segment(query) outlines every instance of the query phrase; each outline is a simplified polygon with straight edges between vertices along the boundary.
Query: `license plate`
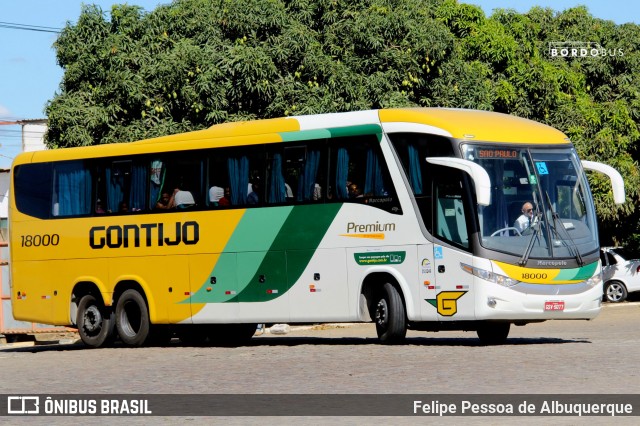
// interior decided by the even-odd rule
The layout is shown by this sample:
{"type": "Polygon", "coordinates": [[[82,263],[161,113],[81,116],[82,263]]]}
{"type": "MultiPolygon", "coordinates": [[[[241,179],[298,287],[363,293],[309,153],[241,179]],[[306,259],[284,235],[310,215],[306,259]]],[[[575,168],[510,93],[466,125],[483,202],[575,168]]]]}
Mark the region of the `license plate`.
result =
{"type": "Polygon", "coordinates": [[[544,306],[544,310],[547,311],[563,311],[565,306],[565,305],[564,301],[546,301],[544,306]]]}

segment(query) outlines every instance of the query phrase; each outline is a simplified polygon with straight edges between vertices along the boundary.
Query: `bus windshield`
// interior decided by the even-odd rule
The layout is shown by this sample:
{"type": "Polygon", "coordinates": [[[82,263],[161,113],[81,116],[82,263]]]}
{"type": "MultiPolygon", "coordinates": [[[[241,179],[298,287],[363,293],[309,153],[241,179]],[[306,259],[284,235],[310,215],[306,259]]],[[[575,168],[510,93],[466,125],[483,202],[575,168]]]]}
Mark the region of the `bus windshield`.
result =
{"type": "Polygon", "coordinates": [[[521,257],[519,264],[524,265],[530,259],[553,259],[574,258],[581,265],[581,255],[591,253],[598,248],[595,212],[587,182],[574,148],[546,148],[500,147],[486,145],[467,144],[463,145],[463,157],[484,167],[492,181],[491,205],[477,207],[482,247],[521,257]]]}

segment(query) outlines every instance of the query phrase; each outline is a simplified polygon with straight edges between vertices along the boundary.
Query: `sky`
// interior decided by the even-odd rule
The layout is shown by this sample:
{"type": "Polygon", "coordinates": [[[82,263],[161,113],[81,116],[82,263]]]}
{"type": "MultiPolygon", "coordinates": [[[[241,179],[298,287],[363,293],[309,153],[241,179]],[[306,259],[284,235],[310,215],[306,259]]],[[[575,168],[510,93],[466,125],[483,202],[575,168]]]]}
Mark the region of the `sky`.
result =
{"type": "MultiPolygon", "coordinates": [[[[21,127],[14,125],[2,125],[2,121],[14,121],[45,118],[44,108],[48,100],[52,99],[58,88],[64,71],[57,65],[53,44],[56,38],[57,33],[7,28],[7,24],[15,24],[61,29],[69,22],[76,22],[80,14],[82,4],[97,4],[105,11],[110,11],[113,3],[125,3],[142,6],[147,11],[153,10],[160,4],[167,4],[170,0],[87,0],[83,1],[69,0],[0,0],[0,84],[0,168],[7,168],[10,164],[11,160],[20,149],[21,139],[21,127]]],[[[551,8],[557,11],[584,4],[593,16],[603,19],[611,20],[618,24],[629,22],[640,23],[640,2],[628,0],[459,0],[462,2],[480,5],[488,17],[495,8],[510,8],[522,13],[537,5],[551,8]]]]}

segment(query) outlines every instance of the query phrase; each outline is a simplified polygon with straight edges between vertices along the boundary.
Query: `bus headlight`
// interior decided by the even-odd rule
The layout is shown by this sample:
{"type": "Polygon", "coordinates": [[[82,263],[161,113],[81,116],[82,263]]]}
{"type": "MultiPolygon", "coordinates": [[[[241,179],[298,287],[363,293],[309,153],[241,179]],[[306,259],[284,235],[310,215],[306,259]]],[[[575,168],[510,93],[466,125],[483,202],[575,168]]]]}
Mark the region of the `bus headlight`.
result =
{"type": "Polygon", "coordinates": [[[512,278],[479,268],[475,267],[462,263],[461,264],[461,268],[465,271],[471,274],[484,280],[498,284],[507,287],[511,287],[516,285],[521,282],[512,278]]]}
{"type": "Polygon", "coordinates": [[[602,274],[600,273],[598,274],[593,276],[585,281],[586,286],[590,288],[594,287],[602,283],[602,274]]]}

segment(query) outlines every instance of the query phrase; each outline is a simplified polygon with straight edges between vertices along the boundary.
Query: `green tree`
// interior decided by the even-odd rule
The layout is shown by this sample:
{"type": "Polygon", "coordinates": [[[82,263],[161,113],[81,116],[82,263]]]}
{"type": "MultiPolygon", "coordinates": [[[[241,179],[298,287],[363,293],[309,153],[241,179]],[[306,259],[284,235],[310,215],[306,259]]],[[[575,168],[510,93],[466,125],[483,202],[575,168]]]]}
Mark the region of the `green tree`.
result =
{"type": "Polygon", "coordinates": [[[632,24],[619,25],[592,17],[584,6],[557,12],[536,6],[523,15],[512,10],[497,10],[488,18],[479,7],[446,0],[176,0],[147,13],[135,6],[114,5],[108,15],[95,5],[84,6],[77,23],[67,25],[55,44],[58,62],[65,69],[59,92],[46,107],[50,126],[46,138],[49,148],[129,141],[203,128],[221,122],[292,115],[405,106],[435,106],[473,108],[504,112],[550,124],[570,136],[582,158],[605,162],[617,168],[625,176],[628,200],[622,207],[614,206],[608,183],[595,173],[591,177],[604,243],[640,241],[640,174],[639,170],[640,66],[640,27],[632,24]],[[578,40],[598,44],[609,51],[605,56],[580,58],[550,57],[549,43],[578,40]]]}

